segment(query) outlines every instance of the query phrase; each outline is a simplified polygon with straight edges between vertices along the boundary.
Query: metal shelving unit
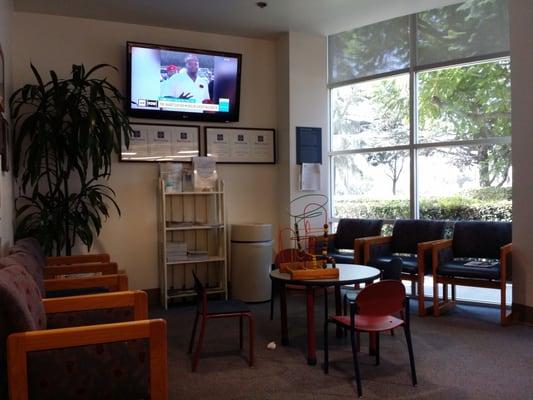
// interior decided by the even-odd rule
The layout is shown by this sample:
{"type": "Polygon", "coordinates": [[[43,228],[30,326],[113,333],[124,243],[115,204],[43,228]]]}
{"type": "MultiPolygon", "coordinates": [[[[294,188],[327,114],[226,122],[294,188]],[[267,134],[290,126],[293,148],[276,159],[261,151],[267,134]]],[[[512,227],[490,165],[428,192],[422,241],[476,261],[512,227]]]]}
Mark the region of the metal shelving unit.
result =
{"type": "Polygon", "coordinates": [[[159,184],[159,274],[161,297],[161,303],[167,310],[169,302],[173,299],[195,296],[192,273],[193,269],[205,285],[208,294],[223,294],[227,299],[227,254],[225,208],[223,182],[218,180],[216,191],[206,192],[166,192],[163,180],[159,184]],[[169,258],[168,243],[177,242],[185,243],[187,251],[201,251],[206,252],[205,258],[201,256],[182,256],[177,259],[169,258]]]}

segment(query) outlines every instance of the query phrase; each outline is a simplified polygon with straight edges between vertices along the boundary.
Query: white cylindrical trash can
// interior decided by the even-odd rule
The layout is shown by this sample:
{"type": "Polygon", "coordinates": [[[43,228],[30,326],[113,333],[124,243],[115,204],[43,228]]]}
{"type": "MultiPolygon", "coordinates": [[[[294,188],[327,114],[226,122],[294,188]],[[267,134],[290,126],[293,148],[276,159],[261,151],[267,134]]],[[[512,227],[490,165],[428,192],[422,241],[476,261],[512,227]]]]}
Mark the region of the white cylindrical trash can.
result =
{"type": "Polygon", "coordinates": [[[239,299],[246,302],[262,302],[270,300],[271,292],[271,282],[269,277],[272,261],[272,225],[268,224],[239,224],[231,226],[231,280],[232,298],[239,299]]]}

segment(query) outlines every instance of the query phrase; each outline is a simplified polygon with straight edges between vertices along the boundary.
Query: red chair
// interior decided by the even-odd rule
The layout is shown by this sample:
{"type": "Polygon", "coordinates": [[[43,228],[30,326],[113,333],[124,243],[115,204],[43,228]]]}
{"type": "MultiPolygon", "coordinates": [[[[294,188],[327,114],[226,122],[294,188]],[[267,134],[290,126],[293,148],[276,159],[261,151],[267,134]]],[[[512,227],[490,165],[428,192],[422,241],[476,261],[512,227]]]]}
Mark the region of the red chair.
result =
{"type": "Polygon", "coordinates": [[[192,353],[195,336],[199,317],[201,316],[201,321],[200,332],[197,345],[192,360],[192,371],[195,372],[198,364],[199,357],[202,347],[206,323],[208,319],[219,318],[239,317],[240,334],[239,339],[240,348],[243,349],[243,317],[247,317],[249,322],[249,365],[253,367],[254,357],[254,325],[252,313],[246,304],[239,300],[220,300],[207,302],[207,294],[204,287],[193,270],[193,275],[195,284],[195,288],[198,298],[198,305],[196,313],[195,320],[189,346],[188,352],[192,353]]]}
{"type": "Polygon", "coordinates": [[[329,371],[328,336],[328,323],[333,323],[339,326],[349,328],[350,334],[354,367],[358,396],[362,396],[362,388],[357,355],[358,341],[356,333],[367,332],[375,337],[375,347],[376,365],[379,365],[379,332],[389,331],[402,325],[405,334],[409,355],[412,383],[415,387],[417,382],[410,330],[409,315],[409,301],[406,295],[404,286],[400,281],[384,280],[364,288],[358,295],[354,301],[350,301],[350,316],[333,316],[325,319],[324,338],[325,342],[324,351],[325,360],[324,371],[327,375],[329,371]],[[394,316],[399,314],[401,318],[394,316]]]}

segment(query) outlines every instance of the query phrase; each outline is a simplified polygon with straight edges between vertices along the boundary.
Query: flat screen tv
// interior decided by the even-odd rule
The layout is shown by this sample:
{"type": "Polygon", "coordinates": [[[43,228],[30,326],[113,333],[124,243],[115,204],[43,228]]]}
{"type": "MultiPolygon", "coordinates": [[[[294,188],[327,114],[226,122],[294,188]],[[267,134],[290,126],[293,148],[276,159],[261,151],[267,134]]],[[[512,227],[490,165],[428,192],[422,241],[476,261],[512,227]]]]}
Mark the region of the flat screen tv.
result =
{"type": "Polygon", "coordinates": [[[239,115],[241,54],[239,54],[129,42],[127,46],[128,62],[128,74],[127,91],[129,99],[128,112],[132,117],[198,121],[231,122],[238,121],[239,115]]]}

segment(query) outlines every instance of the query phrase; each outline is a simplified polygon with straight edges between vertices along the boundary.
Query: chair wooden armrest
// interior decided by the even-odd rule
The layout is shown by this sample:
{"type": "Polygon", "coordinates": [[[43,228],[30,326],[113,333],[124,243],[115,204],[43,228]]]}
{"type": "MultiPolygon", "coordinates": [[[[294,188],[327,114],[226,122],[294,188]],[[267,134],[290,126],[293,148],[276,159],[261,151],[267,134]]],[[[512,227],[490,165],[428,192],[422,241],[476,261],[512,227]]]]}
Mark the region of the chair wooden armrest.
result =
{"type": "Polygon", "coordinates": [[[93,263],[100,262],[107,263],[111,262],[109,254],[105,253],[99,254],[87,254],[83,255],[63,256],[52,256],[46,257],[46,266],[57,265],[79,264],[82,263],[93,263]]]}
{"type": "Polygon", "coordinates": [[[8,363],[8,376],[11,400],[28,400],[28,375],[27,354],[34,351],[58,349],[88,345],[125,341],[145,338],[149,340],[150,368],[150,383],[151,399],[168,399],[167,354],[166,322],[161,319],[138,321],[97,325],[16,333],[9,336],[7,341],[8,363]]]}
{"type": "Polygon", "coordinates": [[[363,262],[365,265],[368,263],[370,256],[370,246],[379,244],[390,243],[392,242],[392,236],[373,236],[375,237],[360,238],[363,242],[364,257],[363,262]]]}
{"type": "Polygon", "coordinates": [[[80,264],[58,265],[48,266],[44,268],[44,279],[51,279],[55,278],[60,275],[64,275],[84,273],[99,273],[103,275],[119,274],[119,272],[117,263],[112,262],[110,263],[84,263],[80,264]]]}
{"type": "Polygon", "coordinates": [[[442,240],[436,241],[437,243],[432,244],[432,273],[434,278],[434,280],[437,275],[438,263],[438,252],[443,249],[452,247],[453,241],[452,239],[444,239],[442,240]]]}
{"type": "Polygon", "coordinates": [[[43,299],[42,301],[46,314],[89,310],[128,307],[129,306],[133,307],[134,320],[143,320],[148,318],[148,304],[146,291],[125,291],[118,292],[57,298],[43,299]]]}
{"type": "Polygon", "coordinates": [[[508,274],[510,266],[508,265],[507,258],[510,255],[512,255],[512,243],[508,243],[510,244],[505,245],[500,248],[500,281],[504,284],[506,283],[508,278],[508,274]]]}
{"type": "Polygon", "coordinates": [[[432,247],[446,242],[450,240],[447,239],[438,239],[440,240],[436,240],[418,243],[417,252],[418,272],[419,276],[420,274],[424,275],[425,273],[425,252],[432,247]]]}
{"type": "Polygon", "coordinates": [[[113,292],[118,291],[123,291],[128,290],[128,279],[127,275],[121,274],[113,274],[111,275],[104,275],[79,278],[69,278],[47,279],[44,280],[44,285],[45,291],[55,291],[73,289],[77,289],[101,287],[107,288],[108,290],[113,292]]]}

